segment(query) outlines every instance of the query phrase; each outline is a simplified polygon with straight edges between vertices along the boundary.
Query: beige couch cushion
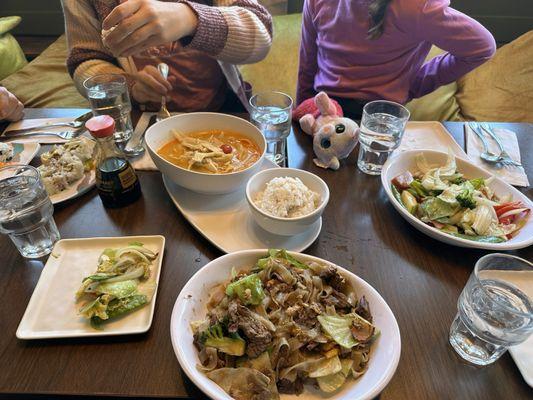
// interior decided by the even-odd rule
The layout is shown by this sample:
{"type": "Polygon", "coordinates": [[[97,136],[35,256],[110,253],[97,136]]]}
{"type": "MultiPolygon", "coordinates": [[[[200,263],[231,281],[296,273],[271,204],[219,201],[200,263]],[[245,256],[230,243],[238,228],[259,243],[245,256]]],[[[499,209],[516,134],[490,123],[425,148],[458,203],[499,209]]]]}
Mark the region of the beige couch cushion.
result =
{"type": "Polygon", "coordinates": [[[0,85],[5,87],[12,92],[28,107],[88,107],[88,103],[86,99],[81,96],[75,88],[66,68],[66,60],[67,50],[65,37],[62,36],[50,46],[39,56],[29,64],[16,73],[0,81],[0,85]]]}
{"type": "Polygon", "coordinates": [[[494,58],[470,73],[459,79],[456,97],[460,107],[462,116],[467,120],[492,121],[525,122],[533,122],[533,31],[530,31],[512,42],[498,49],[494,58]]]}
{"type": "MultiPolygon", "coordinates": [[[[455,97],[457,89],[457,83],[453,82],[440,88],[420,98],[410,101],[406,106],[411,112],[410,120],[421,121],[426,121],[431,120],[444,121],[446,120],[451,121],[459,119],[459,106],[455,97]]],[[[438,55],[443,53],[444,51],[434,46],[426,58],[427,61],[438,55]]]]}
{"type": "Polygon", "coordinates": [[[272,47],[266,58],[257,64],[244,65],[239,68],[244,79],[252,84],[254,93],[271,90],[281,91],[288,94],[295,100],[298,68],[298,63],[299,47],[301,32],[301,14],[289,14],[291,15],[277,16],[273,17],[273,28],[274,34],[272,47]]]}

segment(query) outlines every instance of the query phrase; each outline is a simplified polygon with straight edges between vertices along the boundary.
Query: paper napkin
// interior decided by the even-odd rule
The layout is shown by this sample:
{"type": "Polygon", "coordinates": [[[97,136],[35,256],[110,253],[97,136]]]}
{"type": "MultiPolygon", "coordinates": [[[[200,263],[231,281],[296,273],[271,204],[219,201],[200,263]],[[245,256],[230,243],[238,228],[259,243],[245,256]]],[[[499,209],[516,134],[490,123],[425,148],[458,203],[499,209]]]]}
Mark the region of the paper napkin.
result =
{"type": "MultiPolygon", "coordinates": [[[[465,126],[465,134],[467,153],[471,162],[484,169],[508,183],[514,186],[529,187],[529,181],[527,176],[523,167],[511,166],[505,166],[499,163],[497,164],[489,163],[481,159],[480,155],[483,151],[483,145],[480,139],[471,129],[466,123],[465,126]]],[[[521,163],[520,151],[518,141],[515,132],[505,129],[493,128],[494,132],[500,139],[505,149],[512,159],[517,162],[521,163]]],[[[490,151],[496,154],[500,154],[500,150],[496,142],[488,134],[484,134],[490,151]]]]}

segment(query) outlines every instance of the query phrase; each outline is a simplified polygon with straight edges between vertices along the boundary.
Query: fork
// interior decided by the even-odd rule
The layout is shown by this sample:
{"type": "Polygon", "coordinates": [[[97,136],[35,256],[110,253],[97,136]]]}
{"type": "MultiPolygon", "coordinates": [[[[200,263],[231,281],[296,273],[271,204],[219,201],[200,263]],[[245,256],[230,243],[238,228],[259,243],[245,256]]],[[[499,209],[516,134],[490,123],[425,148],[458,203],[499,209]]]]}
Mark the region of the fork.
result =
{"type": "Polygon", "coordinates": [[[500,149],[500,157],[502,164],[507,165],[518,166],[522,166],[522,164],[513,160],[509,154],[506,151],[500,139],[493,130],[487,123],[481,123],[480,126],[482,130],[486,132],[495,140],[498,145],[500,149]]]}
{"type": "Polygon", "coordinates": [[[489,147],[484,135],[479,129],[479,125],[474,122],[468,122],[468,125],[474,133],[478,136],[482,143],[484,148],[483,152],[480,154],[480,158],[488,162],[497,163],[501,161],[501,157],[489,151],[489,147]]]}
{"type": "Polygon", "coordinates": [[[13,138],[17,138],[35,136],[55,136],[65,140],[68,140],[76,138],[81,135],[84,129],[77,129],[79,130],[72,131],[50,132],[43,131],[39,132],[18,133],[12,134],[8,134],[11,132],[7,132],[1,137],[4,138],[10,139],[13,138]]]}

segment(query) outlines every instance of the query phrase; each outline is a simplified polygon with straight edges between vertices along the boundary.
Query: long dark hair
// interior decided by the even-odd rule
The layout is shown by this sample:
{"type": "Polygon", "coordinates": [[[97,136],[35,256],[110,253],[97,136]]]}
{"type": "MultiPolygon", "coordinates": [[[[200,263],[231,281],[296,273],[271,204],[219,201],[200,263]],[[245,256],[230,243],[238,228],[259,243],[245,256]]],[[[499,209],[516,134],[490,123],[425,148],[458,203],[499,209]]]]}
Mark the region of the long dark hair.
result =
{"type": "Polygon", "coordinates": [[[369,5],[368,9],[370,17],[370,27],[367,33],[369,39],[378,39],[382,35],[384,27],[384,23],[385,15],[387,8],[391,0],[372,0],[369,5]]]}

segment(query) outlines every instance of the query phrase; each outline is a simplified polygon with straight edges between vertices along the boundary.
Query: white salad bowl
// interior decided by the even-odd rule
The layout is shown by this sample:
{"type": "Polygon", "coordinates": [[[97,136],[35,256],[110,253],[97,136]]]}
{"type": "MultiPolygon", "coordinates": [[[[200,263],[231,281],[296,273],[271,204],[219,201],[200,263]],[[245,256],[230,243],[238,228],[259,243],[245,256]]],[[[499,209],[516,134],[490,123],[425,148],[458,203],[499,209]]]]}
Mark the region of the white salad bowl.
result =
{"type": "MultiPolygon", "coordinates": [[[[245,250],[223,256],[210,262],[193,275],[179,294],[172,312],[170,330],[174,351],[184,372],[202,391],[213,399],[230,400],[231,398],[226,392],[196,368],[200,363],[197,350],[193,343],[193,333],[190,326],[192,322],[205,319],[206,305],[209,299],[209,292],[211,288],[230,279],[232,269],[246,270],[254,266],[258,259],[267,256],[267,250],[245,250]]],[[[384,389],[395,373],[401,353],[401,340],[398,324],[389,306],[376,290],[361,278],[350,272],[327,261],[308,255],[288,252],[302,262],[313,261],[337,267],[339,271],[351,284],[359,296],[364,295],[368,301],[373,315],[373,323],[377,326],[381,333],[373,345],[367,371],[357,380],[351,379],[336,393],[326,397],[331,400],[362,400],[373,399],[384,389]]],[[[307,385],[302,395],[281,395],[281,399],[307,400],[324,399],[324,395],[307,385]]]]}
{"type": "Polygon", "coordinates": [[[290,168],[273,168],[258,172],[250,178],[246,186],[246,199],[255,222],[265,230],[271,233],[279,235],[288,236],[296,235],[306,231],[320,218],[329,200],[329,189],[327,185],[321,178],[314,174],[303,170],[290,168]],[[302,217],[290,218],[276,217],[269,214],[257,207],[254,201],[259,192],[263,191],[269,181],[277,177],[286,177],[299,178],[306,187],[320,195],[320,205],[311,213],[302,217]]]}
{"type": "Polygon", "coordinates": [[[249,178],[258,171],[263,160],[266,148],[266,142],[260,130],[248,121],[235,116],[218,113],[201,112],[195,113],[182,114],[167,118],[155,124],[148,129],[145,136],[146,147],[152,159],[159,170],[176,184],[192,191],[205,194],[224,194],[233,192],[244,186],[249,178]],[[172,129],[185,134],[202,131],[213,130],[222,130],[236,132],[249,138],[257,144],[261,152],[260,158],[251,166],[241,171],[225,174],[213,174],[191,171],[174,165],[159,155],[158,151],[166,144],[174,139],[172,129]]]}
{"type": "MultiPolygon", "coordinates": [[[[533,244],[533,220],[531,216],[516,236],[506,242],[498,243],[490,243],[478,242],[453,236],[443,232],[423,222],[408,212],[393,195],[391,188],[391,182],[393,178],[407,171],[417,171],[416,160],[417,154],[423,154],[428,163],[442,165],[446,164],[447,154],[443,152],[428,150],[414,150],[401,153],[385,162],[381,175],[381,180],[383,187],[393,206],[407,222],[420,231],[435,239],[445,243],[461,247],[503,251],[525,248],[533,244]]],[[[533,208],[532,202],[522,193],[496,176],[495,175],[489,185],[496,195],[500,197],[511,194],[513,201],[522,201],[528,208],[533,208]]],[[[462,158],[456,157],[457,170],[468,179],[479,178],[488,178],[492,176],[489,172],[462,158]]]]}

